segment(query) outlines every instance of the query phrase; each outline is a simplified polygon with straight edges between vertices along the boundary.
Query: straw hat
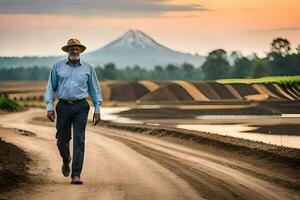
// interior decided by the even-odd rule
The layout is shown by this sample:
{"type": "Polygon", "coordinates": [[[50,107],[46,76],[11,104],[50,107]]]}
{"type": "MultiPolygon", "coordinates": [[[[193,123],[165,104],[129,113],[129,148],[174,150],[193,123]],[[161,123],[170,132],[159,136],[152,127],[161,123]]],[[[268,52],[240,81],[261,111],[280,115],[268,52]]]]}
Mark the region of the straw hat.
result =
{"type": "Polygon", "coordinates": [[[84,50],[87,48],[85,46],[81,44],[81,43],[78,39],[74,38],[70,39],[69,39],[67,43],[67,45],[63,46],[61,49],[66,52],[68,52],[68,47],[71,46],[78,46],[82,49],[81,50],[80,49],[81,53],[85,51],[84,50]]]}

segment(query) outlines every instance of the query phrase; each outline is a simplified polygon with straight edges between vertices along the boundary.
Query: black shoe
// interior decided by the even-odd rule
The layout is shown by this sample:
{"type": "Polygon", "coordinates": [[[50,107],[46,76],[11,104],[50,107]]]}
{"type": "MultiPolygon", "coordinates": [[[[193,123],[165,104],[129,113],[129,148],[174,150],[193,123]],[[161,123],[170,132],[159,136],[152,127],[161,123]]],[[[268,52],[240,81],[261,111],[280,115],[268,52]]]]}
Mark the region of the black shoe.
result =
{"type": "Polygon", "coordinates": [[[83,184],[83,182],[81,181],[79,176],[76,176],[72,177],[71,185],[72,184],[83,184]]]}
{"type": "Polygon", "coordinates": [[[70,166],[71,158],[70,158],[68,163],[67,164],[63,163],[61,170],[62,170],[62,174],[66,177],[68,177],[70,173],[70,166]]]}

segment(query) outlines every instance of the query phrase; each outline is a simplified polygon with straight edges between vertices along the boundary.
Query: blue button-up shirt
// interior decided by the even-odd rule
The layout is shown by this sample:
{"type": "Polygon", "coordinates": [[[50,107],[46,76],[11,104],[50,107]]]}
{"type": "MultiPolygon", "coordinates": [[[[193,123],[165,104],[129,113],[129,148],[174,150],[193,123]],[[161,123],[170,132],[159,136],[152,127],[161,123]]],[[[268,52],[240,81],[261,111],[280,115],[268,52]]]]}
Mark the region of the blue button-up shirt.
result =
{"type": "Polygon", "coordinates": [[[98,80],[94,66],[80,59],[78,65],[72,67],[69,63],[69,59],[67,58],[55,63],[51,69],[48,82],[47,87],[45,94],[45,101],[47,106],[47,110],[54,110],[55,93],[57,90],[57,95],[58,99],[63,99],[72,100],[85,98],[89,94],[92,99],[95,108],[94,113],[100,113],[100,107],[102,103],[102,96],[98,80]]]}

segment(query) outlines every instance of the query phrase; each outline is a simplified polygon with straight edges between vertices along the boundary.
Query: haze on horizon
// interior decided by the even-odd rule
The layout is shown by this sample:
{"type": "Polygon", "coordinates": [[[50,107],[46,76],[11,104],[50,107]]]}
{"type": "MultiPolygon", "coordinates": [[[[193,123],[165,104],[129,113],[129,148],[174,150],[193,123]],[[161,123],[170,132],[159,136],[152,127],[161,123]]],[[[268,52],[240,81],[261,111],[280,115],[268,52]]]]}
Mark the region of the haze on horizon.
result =
{"type": "Polygon", "coordinates": [[[87,46],[87,52],[98,49],[120,36],[129,29],[138,29],[144,32],[160,43],[172,49],[187,53],[206,55],[212,50],[222,48],[227,51],[238,50],[245,54],[249,54],[253,52],[263,55],[269,49],[272,39],[279,37],[287,38],[291,43],[293,48],[300,43],[300,0],[273,1],[247,0],[240,1],[234,0],[187,0],[183,2],[179,0],[116,0],[112,1],[98,0],[89,0],[85,1],[77,0],[0,0],[0,28],[1,34],[0,41],[1,45],[0,56],[34,56],[61,55],[65,54],[60,49],[69,38],[76,37],[87,46]]]}

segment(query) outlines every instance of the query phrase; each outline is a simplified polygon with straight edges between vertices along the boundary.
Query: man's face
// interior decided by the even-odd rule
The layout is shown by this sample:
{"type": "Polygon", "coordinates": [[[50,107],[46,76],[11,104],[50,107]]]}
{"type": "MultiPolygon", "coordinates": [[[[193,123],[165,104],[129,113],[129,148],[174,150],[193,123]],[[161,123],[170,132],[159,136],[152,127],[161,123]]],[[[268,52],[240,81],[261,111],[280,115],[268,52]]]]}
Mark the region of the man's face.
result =
{"type": "Polygon", "coordinates": [[[80,47],[78,46],[72,46],[68,47],[69,58],[72,60],[78,60],[80,55],[80,47]]]}

